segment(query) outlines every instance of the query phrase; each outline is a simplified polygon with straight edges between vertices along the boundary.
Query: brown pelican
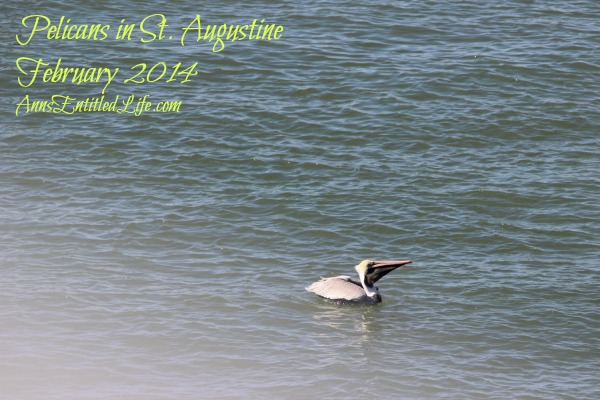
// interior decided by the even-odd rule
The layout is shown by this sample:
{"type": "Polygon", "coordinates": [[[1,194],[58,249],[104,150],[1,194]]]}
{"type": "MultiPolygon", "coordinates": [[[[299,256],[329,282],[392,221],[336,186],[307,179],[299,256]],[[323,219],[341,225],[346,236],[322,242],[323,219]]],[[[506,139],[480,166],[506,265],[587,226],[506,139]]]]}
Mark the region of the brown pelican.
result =
{"type": "Polygon", "coordinates": [[[343,302],[347,302],[365,304],[374,304],[382,301],[382,297],[374,284],[385,275],[397,268],[410,263],[410,260],[387,260],[379,261],[365,260],[355,266],[359,276],[359,280],[346,276],[340,276],[323,278],[307,287],[306,290],[313,292],[319,296],[328,299],[343,302]]]}

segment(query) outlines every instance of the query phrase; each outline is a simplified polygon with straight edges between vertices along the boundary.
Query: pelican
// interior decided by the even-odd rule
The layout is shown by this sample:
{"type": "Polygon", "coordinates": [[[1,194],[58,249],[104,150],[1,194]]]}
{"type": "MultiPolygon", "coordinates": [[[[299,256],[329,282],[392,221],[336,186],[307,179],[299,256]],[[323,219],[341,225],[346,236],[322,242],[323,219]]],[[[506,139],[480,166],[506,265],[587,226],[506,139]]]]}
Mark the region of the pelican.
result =
{"type": "Polygon", "coordinates": [[[397,268],[410,263],[410,260],[384,260],[378,261],[364,260],[354,267],[359,275],[359,280],[346,276],[340,276],[323,278],[307,287],[306,290],[314,293],[321,297],[328,299],[337,301],[364,304],[374,304],[379,303],[383,300],[378,289],[374,284],[385,275],[397,268]]]}

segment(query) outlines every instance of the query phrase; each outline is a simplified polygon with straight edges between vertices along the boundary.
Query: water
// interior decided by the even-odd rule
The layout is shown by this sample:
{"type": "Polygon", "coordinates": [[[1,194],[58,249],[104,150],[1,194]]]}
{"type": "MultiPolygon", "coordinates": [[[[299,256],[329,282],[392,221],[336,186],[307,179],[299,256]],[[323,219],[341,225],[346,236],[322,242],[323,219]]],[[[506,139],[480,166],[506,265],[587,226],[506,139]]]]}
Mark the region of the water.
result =
{"type": "Polygon", "coordinates": [[[600,4],[595,1],[503,1],[498,2],[382,1],[351,5],[325,1],[214,5],[81,2],[76,8],[64,1],[3,5],[0,168],[0,399],[391,399],[600,399],[599,199],[600,55],[598,51],[600,4]],[[36,84],[27,90],[18,86],[15,59],[24,56],[87,66],[129,67],[137,63],[198,64],[199,75],[186,84],[109,85],[107,96],[149,94],[152,101],[182,100],[180,113],[145,113],[139,116],[108,113],[51,114],[31,112],[15,117],[15,106],[27,93],[41,100],[57,93],[99,97],[103,84],[36,84]],[[26,31],[19,20],[34,12],[57,20],[64,14],[75,23],[134,23],[153,13],[165,13],[171,30],[192,20],[198,11],[208,23],[246,23],[258,17],[286,28],[280,41],[228,43],[221,53],[211,53],[211,44],[65,41],[34,39],[28,46],[17,46],[14,35],[26,31]],[[384,302],[376,307],[335,306],[303,290],[321,275],[353,274],[353,265],[365,258],[410,258],[414,262],[380,281],[384,302]]]}

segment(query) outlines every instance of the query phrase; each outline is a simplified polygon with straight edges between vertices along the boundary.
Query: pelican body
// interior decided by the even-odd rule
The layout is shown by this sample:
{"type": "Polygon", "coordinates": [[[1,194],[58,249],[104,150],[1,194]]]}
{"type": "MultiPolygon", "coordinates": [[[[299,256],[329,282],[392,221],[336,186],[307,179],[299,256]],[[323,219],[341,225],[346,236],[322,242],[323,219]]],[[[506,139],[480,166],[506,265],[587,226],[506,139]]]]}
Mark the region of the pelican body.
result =
{"type": "Polygon", "coordinates": [[[355,266],[355,268],[359,276],[358,280],[348,276],[341,276],[322,278],[308,286],[306,290],[314,293],[323,298],[335,301],[363,304],[374,304],[382,302],[382,297],[378,289],[374,284],[385,275],[399,267],[411,263],[411,260],[385,260],[379,261],[365,260],[355,266]]]}

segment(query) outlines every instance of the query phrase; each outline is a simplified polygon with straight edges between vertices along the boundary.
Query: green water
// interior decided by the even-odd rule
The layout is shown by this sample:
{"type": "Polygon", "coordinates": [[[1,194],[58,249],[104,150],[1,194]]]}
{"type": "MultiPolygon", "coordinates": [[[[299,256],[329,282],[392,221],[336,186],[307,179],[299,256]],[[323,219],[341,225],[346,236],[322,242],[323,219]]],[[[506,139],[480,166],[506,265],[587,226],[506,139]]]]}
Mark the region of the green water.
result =
{"type": "Polygon", "coordinates": [[[4,17],[0,82],[0,399],[391,399],[594,399],[600,397],[599,232],[600,56],[598,52],[600,3],[589,1],[414,2],[381,0],[352,6],[330,1],[199,4],[89,2],[17,3],[0,7],[4,17]],[[14,113],[25,95],[44,100],[55,94],[99,98],[106,82],[84,84],[39,82],[20,88],[15,60],[23,56],[71,66],[123,68],[140,63],[190,66],[197,62],[198,74],[185,83],[125,84],[116,80],[105,89],[106,98],[149,95],[149,101],[182,101],[179,112],[110,113],[14,113]],[[207,41],[182,46],[174,41],[66,41],[34,37],[27,46],[18,46],[14,35],[27,33],[20,20],[28,14],[43,14],[55,22],[65,15],[74,23],[133,23],[156,12],[166,15],[170,35],[200,12],[205,23],[245,24],[258,17],[285,27],[280,40],[228,42],[218,54],[207,41]],[[303,288],[321,276],[353,275],[353,265],[365,258],[414,260],[378,282],[385,301],[376,307],[342,307],[322,301],[303,288]]]}

